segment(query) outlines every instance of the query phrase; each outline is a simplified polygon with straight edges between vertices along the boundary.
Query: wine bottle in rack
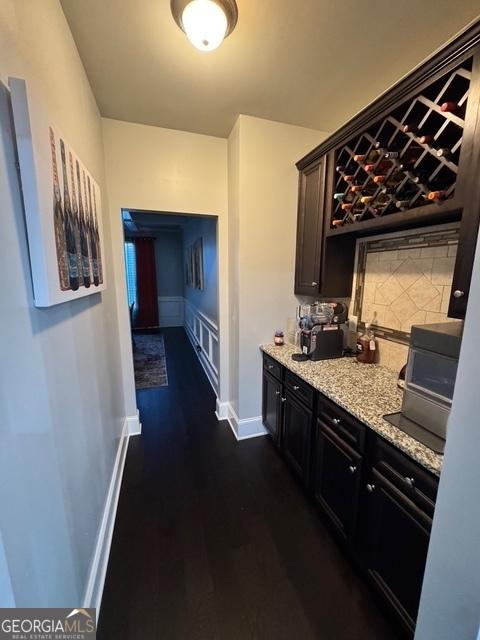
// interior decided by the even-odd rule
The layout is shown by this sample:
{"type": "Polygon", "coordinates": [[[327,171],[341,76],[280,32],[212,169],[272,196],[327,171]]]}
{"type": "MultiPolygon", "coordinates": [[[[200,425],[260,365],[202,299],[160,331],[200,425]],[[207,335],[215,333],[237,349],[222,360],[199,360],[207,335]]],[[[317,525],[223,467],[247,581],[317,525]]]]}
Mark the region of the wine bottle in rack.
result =
{"type": "Polygon", "coordinates": [[[437,157],[442,157],[446,159],[448,159],[451,154],[451,150],[447,148],[438,148],[436,152],[437,157]]]}
{"type": "Polygon", "coordinates": [[[445,199],[447,194],[445,190],[437,190],[435,191],[431,191],[429,192],[427,197],[429,201],[437,201],[437,202],[442,200],[445,199]]]}
{"type": "Polygon", "coordinates": [[[388,171],[391,167],[391,162],[390,162],[386,160],[383,160],[377,164],[368,164],[364,166],[365,170],[367,173],[371,173],[375,171],[378,172],[384,172],[388,171]]]}
{"type": "Polygon", "coordinates": [[[81,255],[82,263],[82,271],[83,283],[86,288],[90,288],[90,267],[88,243],[88,233],[86,229],[86,224],[83,206],[81,182],[79,161],[77,159],[76,164],[76,169],[78,189],[79,199],[79,212],[80,234],[81,255]]]}
{"type": "Polygon", "coordinates": [[[402,126],[402,131],[405,133],[411,133],[413,134],[417,133],[418,129],[418,125],[414,123],[407,123],[402,126]]]}
{"type": "Polygon", "coordinates": [[[93,194],[94,210],[94,215],[95,235],[97,250],[98,271],[99,283],[102,284],[103,282],[103,268],[101,250],[100,237],[99,233],[97,213],[96,200],[95,185],[92,185],[93,194]]]}
{"type": "Polygon", "coordinates": [[[405,177],[404,173],[399,171],[395,171],[389,176],[382,174],[374,176],[373,181],[377,184],[383,184],[391,187],[396,185],[400,183],[405,177]]]}
{"type": "Polygon", "coordinates": [[[95,235],[93,217],[91,190],[90,176],[87,176],[88,191],[89,211],[89,217],[88,221],[89,229],[91,251],[93,282],[95,286],[99,286],[98,258],[98,249],[95,235]]]}
{"type": "Polygon", "coordinates": [[[79,211],[77,203],[73,162],[72,152],[69,152],[69,161],[72,192],[72,212],[74,224],[74,230],[77,262],[77,266],[79,277],[79,286],[83,286],[83,278],[82,259],[81,248],[79,211]]]}
{"type": "Polygon", "coordinates": [[[421,144],[425,144],[430,145],[434,142],[434,136],[432,135],[423,135],[419,137],[419,141],[421,144]]]}
{"type": "Polygon", "coordinates": [[[402,191],[396,196],[398,196],[395,202],[395,206],[400,209],[405,209],[409,208],[412,201],[414,197],[418,194],[418,190],[409,190],[407,191],[402,191]]]}
{"type": "Polygon", "coordinates": [[[461,111],[461,107],[459,106],[457,102],[451,101],[447,101],[443,103],[442,103],[440,107],[441,112],[448,113],[452,113],[456,114],[460,112],[461,111]]]}
{"type": "Polygon", "coordinates": [[[53,181],[53,192],[54,196],[53,203],[53,215],[55,239],[60,288],[63,291],[70,289],[70,284],[66,251],[66,245],[64,215],[62,204],[57,165],[55,139],[53,129],[49,128],[52,159],[53,181]]]}
{"type": "Polygon", "coordinates": [[[69,192],[66,164],[65,146],[64,141],[60,138],[64,194],[65,237],[66,239],[66,245],[68,269],[70,284],[70,288],[74,291],[79,289],[79,274],[78,270],[76,246],[75,235],[75,228],[69,192]]]}

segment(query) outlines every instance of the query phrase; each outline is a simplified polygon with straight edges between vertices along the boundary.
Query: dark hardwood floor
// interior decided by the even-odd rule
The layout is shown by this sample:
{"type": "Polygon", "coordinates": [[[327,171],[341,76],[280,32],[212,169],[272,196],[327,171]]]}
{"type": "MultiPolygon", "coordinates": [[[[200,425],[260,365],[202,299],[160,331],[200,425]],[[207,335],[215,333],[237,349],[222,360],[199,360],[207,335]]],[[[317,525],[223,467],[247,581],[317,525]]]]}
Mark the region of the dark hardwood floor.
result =
{"type": "Polygon", "coordinates": [[[98,637],[102,640],[245,640],[249,639],[288,640],[393,640],[397,632],[377,604],[373,596],[329,534],[315,510],[267,438],[256,438],[237,443],[227,423],[218,423],[214,414],[215,397],[183,329],[166,329],[165,338],[169,386],[138,391],[137,397],[144,432],[130,441],[102,605],[98,637]]]}

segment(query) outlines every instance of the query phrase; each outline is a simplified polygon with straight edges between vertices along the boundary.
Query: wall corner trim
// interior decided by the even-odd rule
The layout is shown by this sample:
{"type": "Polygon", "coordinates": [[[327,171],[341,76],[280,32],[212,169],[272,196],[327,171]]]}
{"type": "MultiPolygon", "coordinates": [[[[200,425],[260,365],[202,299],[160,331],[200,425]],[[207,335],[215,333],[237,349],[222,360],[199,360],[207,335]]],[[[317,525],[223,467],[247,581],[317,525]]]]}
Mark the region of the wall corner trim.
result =
{"type": "Polygon", "coordinates": [[[239,419],[235,411],[230,403],[221,403],[227,405],[227,416],[226,418],[237,441],[239,441],[255,437],[263,436],[267,434],[262,422],[262,415],[244,419],[239,419]]]}
{"type": "Polygon", "coordinates": [[[140,435],[142,431],[142,426],[139,417],[139,412],[137,408],[136,415],[126,417],[126,421],[128,426],[128,436],[140,435]]]}
{"type": "Polygon", "coordinates": [[[83,603],[84,608],[95,608],[98,621],[107,569],[119,497],[130,434],[130,422],[136,420],[139,426],[138,415],[125,418],[106,499],[104,509],[99,528],[93,556],[89,572],[83,603]]]}
{"type": "Polygon", "coordinates": [[[221,402],[217,396],[216,403],[216,409],[215,414],[217,418],[219,421],[228,419],[228,412],[229,402],[221,402]]]}

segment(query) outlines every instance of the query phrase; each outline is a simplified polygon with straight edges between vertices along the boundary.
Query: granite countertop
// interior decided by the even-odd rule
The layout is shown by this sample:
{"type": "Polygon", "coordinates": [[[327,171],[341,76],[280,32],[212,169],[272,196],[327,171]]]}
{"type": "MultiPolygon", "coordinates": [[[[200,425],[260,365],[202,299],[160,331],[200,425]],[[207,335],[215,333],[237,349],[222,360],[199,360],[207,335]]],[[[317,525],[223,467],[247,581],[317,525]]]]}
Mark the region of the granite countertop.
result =
{"type": "Polygon", "coordinates": [[[342,358],[329,360],[298,362],[292,360],[291,355],[297,351],[292,345],[275,346],[274,344],[261,345],[261,350],[272,357],[347,411],[434,474],[440,475],[444,455],[436,453],[427,447],[385,420],[383,415],[399,411],[402,403],[402,392],[397,386],[397,374],[382,366],[374,364],[369,365],[358,363],[355,358],[342,358]]]}

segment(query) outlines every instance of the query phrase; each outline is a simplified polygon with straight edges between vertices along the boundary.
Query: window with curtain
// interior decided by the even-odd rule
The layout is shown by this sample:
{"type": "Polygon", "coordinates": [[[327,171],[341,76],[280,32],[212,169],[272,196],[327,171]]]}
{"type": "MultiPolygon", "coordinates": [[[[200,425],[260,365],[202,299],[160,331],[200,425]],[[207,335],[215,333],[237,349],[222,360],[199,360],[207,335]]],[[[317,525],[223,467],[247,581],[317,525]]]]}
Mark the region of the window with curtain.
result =
{"type": "Polygon", "coordinates": [[[137,285],[136,262],[135,242],[128,240],[124,244],[125,259],[126,269],[127,289],[128,303],[130,307],[133,304],[137,305],[137,285]]]}

